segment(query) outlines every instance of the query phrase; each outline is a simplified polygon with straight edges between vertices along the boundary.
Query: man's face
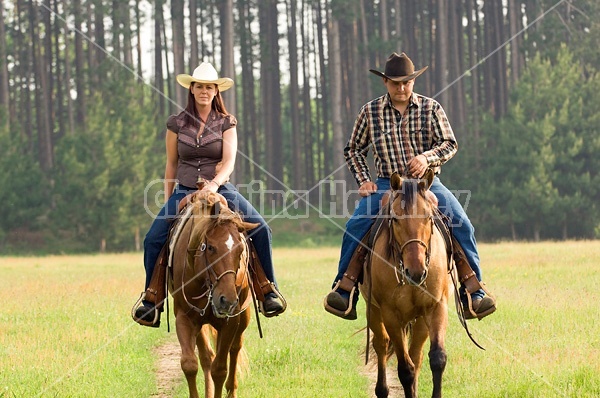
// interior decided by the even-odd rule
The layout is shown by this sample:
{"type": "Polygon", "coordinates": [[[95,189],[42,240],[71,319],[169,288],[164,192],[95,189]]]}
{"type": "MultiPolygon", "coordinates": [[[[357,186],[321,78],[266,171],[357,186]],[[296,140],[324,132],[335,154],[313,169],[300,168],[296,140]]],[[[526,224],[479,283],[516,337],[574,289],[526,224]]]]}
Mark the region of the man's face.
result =
{"type": "Polygon", "coordinates": [[[408,103],[413,91],[414,79],[407,81],[403,82],[399,82],[388,79],[383,79],[393,103],[402,103],[400,104],[408,103]]]}

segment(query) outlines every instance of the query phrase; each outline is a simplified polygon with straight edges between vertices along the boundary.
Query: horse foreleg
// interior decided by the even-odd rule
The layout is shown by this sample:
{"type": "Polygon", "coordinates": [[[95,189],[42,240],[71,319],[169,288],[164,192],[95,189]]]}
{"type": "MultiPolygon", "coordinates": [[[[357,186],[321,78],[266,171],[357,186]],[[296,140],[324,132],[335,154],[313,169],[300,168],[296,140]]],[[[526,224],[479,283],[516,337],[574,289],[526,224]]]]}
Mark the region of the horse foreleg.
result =
{"type": "Polygon", "coordinates": [[[211,373],[215,389],[215,398],[221,398],[224,385],[228,370],[227,367],[227,362],[233,339],[239,323],[239,319],[231,318],[227,321],[225,326],[221,327],[217,336],[216,349],[216,355],[211,367],[211,373]]]}
{"type": "Polygon", "coordinates": [[[198,329],[184,314],[179,314],[176,318],[176,330],[181,349],[181,367],[187,381],[189,390],[190,398],[199,398],[197,389],[196,378],[198,370],[198,359],[195,353],[195,342],[198,329]]]}
{"type": "Polygon", "coordinates": [[[409,355],[415,367],[415,378],[414,385],[415,391],[418,391],[418,381],[422,363],[423,355],[423,348],[429,335],[427,326],[424,319],[420,316],[416,321],[412,328],[409,351],[409,355]]]}
{"type": "Polygon", "coordinates": [[[441,398],[442,394],[442,376],[446,366],[447,361],[447,357],[445,349],[445,337],[448,319],[447,316],[446,303],[440,303],[434,311],[431,318],[429,329],[431,344],[429,355],[430,367],[432,372],[433,382],[433,389],[432,398],[441,398]]]}
{"type": "Polygon", "coordinates": [[[202,368],[204,376],[205,398],[214,398],[214,385],[211,374],[211,366],[215,356],[214,350],[212,349],[211,342],[211,327],[208,325],[204,325],[201,329],[196,339],[196,344],[198,348],[200,364],[202,368]]]}
{"type": "Polygon", "coordinates": [[[233,339],[229,353],[229,367],[227,379],[225,385],[227,392],[227,398],[236,398],[237,396],[238,383],[237,374],[238,363],[240,359],[239,357],[243,344],[243,334],[249,323],[251,314],[249,310],[247,310],[240,315],[240,324],[233,339]]]}
{"type": "Polygon", "coordinates": [[[415,380],[415,368],[409,355],[408,356],[406,326],[401,324],[396,320],[395,324],[386,323],[386,327],[390,332],[390,337],[395,350],[398,362],[398,366],[397,370],[399,379],[403,387],[405,398],[412,398],[416,397],[415,380]]]}
{"type": "Polygon", "coordinates": [[[377,379],[375,389],[375,394],[377,398],[386,398],[389,394],[389,388],[387,384],[386,370],[387,366],[389,341],[390,341],[389,336],[383,324],[381,317],[380,309],[374,306],[370,306],[369,324],[368,326],[373,333],[372,344],[377,356],[377,379]]]}

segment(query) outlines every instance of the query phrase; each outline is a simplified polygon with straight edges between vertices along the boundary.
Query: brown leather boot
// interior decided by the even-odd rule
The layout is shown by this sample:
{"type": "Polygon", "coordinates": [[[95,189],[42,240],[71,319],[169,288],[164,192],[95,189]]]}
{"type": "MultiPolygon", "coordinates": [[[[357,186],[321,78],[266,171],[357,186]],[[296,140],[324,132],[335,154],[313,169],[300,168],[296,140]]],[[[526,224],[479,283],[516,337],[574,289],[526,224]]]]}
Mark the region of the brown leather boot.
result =
{"type": "Polygon", "coordinates": [[[159,327],[160,323],[160,315],[163,310],[164,301],[166,297],[166,276],[168,264],[168,241],[163,247],[157,259],[149,285],[145,292],[144,291],[132,309],[132,317],[134,321],[142,325],[152,327],[159,327]]]}
{"type": "Polygon", "coordinates": [[[492,314],[496,309],[496,301],[493,295],[487,289],[484,283],[479,281],[469,264],[462,248],[453,235],[452,237],[453,257],[457,270],[459,281],[466,291],[466,302],[463,301],[463,312],[466,319],[474,319],[476,318],[480,320],[486,316],[492,314]],[[481,289],[487,294],[482,298],[472,299],[470,295],[481,289]]]}
{"type": "Polygon", "coordinates": [[[249,252],[249,267],[252,283],[252,287],[257,300],[260,312],[266,317],[274,317],[284,312],[287,307],[287,303],[285,299],[279,291],[273,282],[268,279],[261,264],[255,248],[251,240],[248,240],[249,252]]]}
{"type": "Polygon", "coordinates": [[[370,250],[367,245],[369,233],[367,233],[353,254],[347,269],[341,280],[337,281],[331,292],[324,298],[324,307],[327,312],[347,320],[353,320],[357,319],[355,304],[356,300],[355,295],[358,294],[357,285],[362,275],[363,268],[370,250]]]}

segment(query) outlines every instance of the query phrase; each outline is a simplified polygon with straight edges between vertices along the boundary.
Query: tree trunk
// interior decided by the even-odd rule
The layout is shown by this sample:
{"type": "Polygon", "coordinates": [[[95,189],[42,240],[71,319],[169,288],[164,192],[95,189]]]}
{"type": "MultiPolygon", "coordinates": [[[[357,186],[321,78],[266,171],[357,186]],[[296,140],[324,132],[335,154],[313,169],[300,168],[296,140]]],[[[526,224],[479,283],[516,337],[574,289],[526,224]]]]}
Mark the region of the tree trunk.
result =
{"type": "MultiPolygon", "coordinates": [[[[322,110],[321,122],[318,129],[321,137],[321,147],[319,152],[322,157],[322,161],[321,170],[317,171],[319,176],[328,176],[333,170],[332,165],[332,151],[330,147],[330,129],[328,128],[329,122],[329,105],[330,101],[329,96],[329,88],[327,76],[327,69],[325,61],[326,55],[323,37],[327,34],[324,30],[323,19],[323,12],[320,0],[316,5],[315,10],[317,47],[319,56],[319,65],[318,69],[319,82],[318,87],[320,88],[321,98],[317,103],[317,111],[322,110]]],[[[325,193],[323,200],[329,201],[329,190],[325,188],[325,193]]],[[[328,13],[325,11],[326,24],[328,19],[328,13]]]]}
{"type": "Polygon", "coordinates": [[[388,17],[388,8],[386,0],[380,0],[379,5],[379,12],[380,18],[379,22],[380,26],[380,39],[384,48],[389,41],[388,17]]]}
{"type": "Polygon", "coordinates": [[[37,78],[34,81],[36,89],[33,93],[35,100],[36,118],[38,138],[38,150],[40,165],[43,171],[49,172],[53,165],[53,149],[51,132],[48,111],[47,113],[48,84],[46,80],[45,65],[46,58],[42,55],[41,44],[39,40],[39,11],[33,0],[30,0],[30,28],[33,58],[33,69],[37,78]]]}
{"type": "Polygon", "coordinates": [[[333,143],[333,160],[335,191],[335,200],[338,205],[342,205],[344,192],[341,188],[341,184],[345,185],[345,161],[343,153],[345,142],[344,136],[342,128],[343,124],[342,115],[342,86],[341,75],[342,77],[339,29],[339,22],[335,16],[331,15],[329,20],[328,31],[329,75],[329,79],[331,83],[331,105],[332,115],[331,119],[333,135],[332,139],[333,143]]]}
{"type": "MultiPolygon", "coordinates": [[[[55,23],[53,26],[54,44],[55,64],[53,75],[55,79],[52,79],[52,73],[50,76],[51,79],[56,81],[56,91],[55,102],[56,108],[55,120],[58,125],[58,129],[56,137],[59,138],[68,132],[67,125],[68,121],[65,117],[65,109],[64,98],[70,99],[70,95],[68,87],[70,80],[66,80],[62,72],[62,70],[70,66],[69,53],[69,46],[64,46],[64,51],[61,52],[60,48],[61,28],[59,23],[55,23]],[[63,94],[66,86],[67,95],[63,94]],[[64,62],[61,57],[61,53],[64,55],[64,62]]],[[[58,5],[56,0],[53,3],[53,15],[59,15],[58,5]]],[[[65,41],[68,36],[68,30],[66,30],[65,41]]],[[[72,131],[69,127],[69,132],[72,131]]]]}
{"type": "MultiPolygon", "coordinates": [[[[144,82],[142,77],[143,71],[142,66],[143,62],[141,42],[142,38],[141,37],[141,32],[142,24],[141,26],[140,4],[140,0],[136,0],[135,5],[135,14],[136,36],[136,40],[137,42],[136,47],[137,63],[137,67],[138,83],[143,84],[144,82]]],[[[143,105],[143,96],[140,99],[140,105],[143,105]]]]}
{"type": "MultiPolygon", "coordinates": [[[[220,75],[229,77],[235,80],[234,55],[234,40],[235,35],[234,31],[233,10],[233,0],[224,0],[224,1],[217,3],[221,5],[220,13],[221,27],[221,68],[220,75]]],[[[236,88],[229,90],[224,97],[225,104],[229,112],[233,114],[237,114],[236,109],[236,88]]]]}
{"type": "Polygon", "coordinates": [[[16,64],[18,68],[15,72],[15,77],[19,89],[17,101],[19,103],[12,110],[11,114],[17,114],[14,120],[19,121],[23,126],[22,131],[26,138],[29,145],[27,152],[33,153],[35,146],[35,142],[32,110],[31,99],[29,88],[30,84],[29,77],[36,73],[32,69],[32,60],[33,56],[32,52],[31,39],[25,36],[28,29],[29,20],[25,17],[29,15],[28,6],[24,0],[18,0],[16,4],[15,13],[16,25],[20,28],[16,32],[15,42],[16,52],[16,64]]]}
{"type": "Polygon", "coordinates": [[[312,108],[310,92],[310,75],[309,77],[310,65],[309,53],[310,51],[309,34],[310,26],[312,25],[311,16],[306,1],[303,0],[300,13],[301,17],[302,60],[303,82],[302,108],[303,110],[303,130],[302,135],[303,139],[304,168],[304,188],[311,189],[310,196],[315,200],[318,198],[316,189],[312,189],[315,187],[315,166],[313,145],[319,135],[314,133],[315,130],[312,123],[312,108]]]}
{"type": "MultiPolygon", "coordinates": [[[[494,102],[494,83],[495,77],[493,64],[495,60],[494,57],[490,57],[484,62],[483,69],[484,70],[483,81],[484,86],[483,91],[485,94],[485,109],[491,113],[494,117],[498,118],[498,110],[496,105],[494,102]]],[[[495,28],[493,14],[493,6],[492,2],[483,2],[483,18],[484,49],[480,54],[491,54],[494,49],[494,41],[492,32],[495,28]]]]}
{"type": "MultiPolygon", "coordinates": [[[[266,0],[260,2],[259,9],[260,30],[261,44],[261,95],[264,112],[263,117],[264,122],[263,126],[266,139],[267,148],[266,159],[268,176],[267,181],[267,188],[272,192],[276,192],[282,189],[283,173],[283,166],[281,154],[282,148],[281,122],[280,118],[281,110],[281,103],[279,57],[279,50],[277,24],[278,15],[277,10],[277,0],[266,0]]],[[[269,198],[277,206],[284,204],[279,194],[269,198]]]]}
{"type": "Polygon", "coordinates": [[[479,142],[480,138],[479,123],[479,113],[480,109],[479,98],[479,68],[476,66],[478,62],[477,57],[476,43],[474,39],[475,35],[475,30],[472,28],[475,22],[473,14],[473,2],[470,0],[466,0],[466,9],[467,19],[466,34],[468,41],[468,58],[471,71],[471,107],[470,105],[471,113],[472,135],[476,168],[479,169],[481,156],[479,142]]]}
{"type": "MultiPolygon", "coordinates": [[[[86,79],[84,73],[84,52],[83,48],[82,35],[77,32],[81,32],[82,25],[81,4],[81,0],[74,0],[73,5],[75,31],[73,35],[75,48],[75,82],[74,82],[77,95],[77,99],[75,103],[75,124],[81,128],[85,128],[86,110],[86,96],[85,92],[86,84],[85,85],[86,79]]],[[[90,28],[88,23],[88,25],[88,31],[90,28]]],[[[68,70],[67,73],[71,74],[68,70]]]]}
{"type": "Polygon", "coordinates": [[[509,26],[509,34],[512,39],[510,43],[510,61],[511,65],[510,72],[510,78],[511,86],[514,86],[519,79],[521,67],[520,58],[520,45],[522,40],[522,36],[517,34],[521,27],[521,20],[520,3],[516,0],[508,0],[509,26]]]}
{"type": "MultiPolygon", "coordinates": [[[[184,30],[184,7],[183,0],[171,0],[171,14],[172,36],[172,48],[174,72],[175,74],[186,73],[190,73],[193,71],[187,71],[185,67],[184,56],[185,41],[184,30]]],[[[176,109],[182,109],[186,106],[187,96],[186,90],[178,84],[173,83],[175,86],[175,93],[176,109]]],[[[168,79],[173,81],[173,77],[169,76],[168,79]]]]}
{"type": "Polygon", "coordinates": [[[7,52],[6,45],[6,36],[4,12],[4,7],[3,2],[0,2],[0,105],[4,110],[4,124],[0,127],[9,130],[10,124],[10,108],[9,110],[10,98],[8,80],[7,52]]]}
{"type": "MultiPolygon", "coordinates": [[[[121,45],[122,23],[121,24],[122,13],[120,9],[122,4],[123,4],[122,0],[112,0],[111,14],[112,22],[112,56],[123,63],[123,57],[121,45]]],[[[112,64],[113,68],[119,67],[113,64],[112,64]]]]}
{"type": "Polygon", "coordinates": [[[106,81],[106,65],[104,64],[105,54],[104,52],[106,47],[104,23],[104,17],[103,0],[94,0],[94,30],[95,46],[89,46],[93,48],[95,54],[94,61],[96,68],[91,69],[95,71],[92,75],[93,86],[97,86],[101,82],[106,81]]]}
{"type": "MultiPolygon", "coordinates": [[[[229,77],[235,80],[236,75],[234,65],[234,37],[233,4],[233,0],[225,0],[217,3],[221,5],[220,11],[221,29],[221,69],[220,76],[224,76],[229,77]]],[[[236,98],[237,87],[235,86],[223,96],[223,100],[228,111],[233,115],[237,115],[236,98]]],[[[237,175],[237,171],[235,168],[231,177],[235,182],[237,175]]]]}
{"type": "Polygon", "coordinates": [[[449,88],[451,100],[448,106],[452,105],[450,116],[455,131],[462,131],[465,124],[466,115],[465,94],[463,80],[460,76],[464,69],[461,64],[463,59],[463,50],[462,41],[463,37],[462,24],[463,16],[460,2],[455,3],[450,2],[450,9],[447,11],[450,16],[450,23],[448,27],[450,42],[450,46],[448,54],[449,64],[449,83],[453,84],[449,88]]]}
{"type": "MultiPolygon", "coordinates": [[[[369,56],[370,49],[369,42],[369,35],[364,3],[365,0],[359,0],[360,29],[360,49],[362,56],[358,58],[363,62],[359,66],[365,73],[373,67],[369,65],[371,59],[369,56]]],[[[359,79],[360,83],[360,89],[367,99],[372,98],[372,94],[371,85],[369,79],[359,79]]]]}
{"type": "Polygon", "coordinates": [[[189,0],[189,7],[190,33],[190,53],[189,70],[192,71],[199,65],[198,50],[198,17],[197,13],[198,9],[197,0],[189,0]]]}
{"type": "MultiPolygon", "coordinates": [[[[162,0],[156,0],[154,11],[154,86],[159,93],[153,95],[154,101],[156,105],[157,125],[166,114],[165,98],[164,93],[165,85],[164,81],[163,64],[162,51],[163,53],[162,42],[162,31],[164,30],[163,5],[162,0]]],[[[159,139],[163,138],[163,130],[158,128],[159,134],[159,139]]]]}
{"type": "MultiPolygon", "coordinates": [[[[134,68],[133,59],[132,34],[131,27],[131,19],[130,10],[129,6],[128,1],[123,1],[120,7],[121,13],[122,32],[123,36],[122,42],[123,48],[123,61],[125,65],[132,69],[134,68]]],[[[134,76],[129,76],[132,78],[134,76]]]]}
{"type": "Polygon", "coordinates": [[[289,56],[290,78],[289,92],[290,106],[291,132],[291,154],[292,159],[291,182],[292,189],[299,189],[302,184],[301,179],[302,177],[301,156],[302,151],[300,151],[301,145],[300,127],[299,106],[298,65],[298,56],[296,17],[296,0],[286,0],[288,23],[288,40],[289,56]]]}
{"type": "Polygon", "coordinates": [[[241,124],[238,124],[238,133],[241,142],[240,149],[243,153],[248,155],[239,159],[235,162],[241,165],[242,174],[249,180],[259,180],[261,171],[255,166],[262,164],[261,153],[259,145],[259,133],[257,112],[256,108],[255,85],[253,70],[254,59],[252,49],[252,36],[250,10],[248,3],[243,1],[238,1],[238,7],[239,21],[237,34],[240,40],[240,59],[242,71],[242,92],[241,99],[244,112],[240,116],[241,124]]]}
{"type": "Polygon", "coordinates": [[[437,52],[438,56],[435,61],[435,75],[437,76],[437,80],[435,90],[438,94],[437,98],[443,107],[447,107],[450,103],[449,99],[448,84],[448,60],[450,52],[449,50],[448,13],[448,7],[447,0],[437,0],[436,31],[436,41],[438,45],[437,52]]]}

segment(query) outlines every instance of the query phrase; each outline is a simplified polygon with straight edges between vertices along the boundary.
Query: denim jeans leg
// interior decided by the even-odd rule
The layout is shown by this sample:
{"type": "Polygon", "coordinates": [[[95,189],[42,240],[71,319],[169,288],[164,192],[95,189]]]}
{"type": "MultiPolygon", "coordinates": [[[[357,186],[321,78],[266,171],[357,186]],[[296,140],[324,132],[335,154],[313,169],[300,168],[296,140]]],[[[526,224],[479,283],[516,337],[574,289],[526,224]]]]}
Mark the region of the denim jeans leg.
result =
{"type": "Polygon", "coordinates": [[[267,278],[277,286],[272,258],[272,234],[270,228],[264,219],[260,214],[244,196],[240,194],[233,184],[227,183],[220,187],[218,192],[226,198],[229,208],[242,214],[245,222],[256,223],[260,224],[258,227],[248,231],[248,236],[251,238],[264,271],[267,278]]]}
{"type": "Polygon", "coordinates": [[[378,188],[377,192],[361,199],[353,214],[346,224],[346,229],[342,239],[342,244],[339,264],[338,265],[338,271],[333,285],[342,278],[348,267],[352,256],[361,241],[373,224],[381,206],[381,200],[386,191],[389,190],[390,184],[389,179],[384,178],[380,178],[375,182],[378,188]]]}
{"type": "MultiPolygon", "coordinates": [[[[430,189],[436,196],[439,202],[438,206],[441,211],[451,219],[452,227],[452,233],[463,249],[465,253],[467,260],[474,272],[478,280],[482,281],[482,275],[480,265],[480,260],[477,247],[474,228],[462,206],[454,194],[443,185],[437,176],[430,189]]],[[[475,298],[484,296],[483,290],[479,290],[471,295],[475,298]]],[[[461,286],[461,294],[464,290],[461,286]]]]}
{"type": "Polygon", "coordinates": [[[178,186],[155,218],[151,226],[144,239],[144,266],[146,273],[145,289],[149,286],[155,265],[161,250],[167,240],[171,221],[177,214],[179,202],[189,193],[191,193],[194,189],[181,186],[178,186]]]}

